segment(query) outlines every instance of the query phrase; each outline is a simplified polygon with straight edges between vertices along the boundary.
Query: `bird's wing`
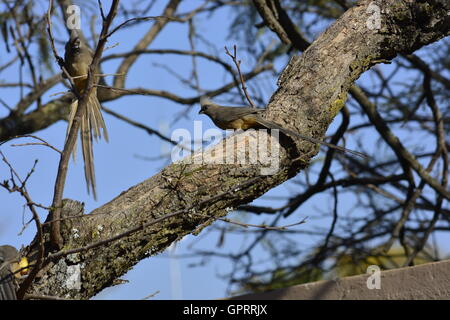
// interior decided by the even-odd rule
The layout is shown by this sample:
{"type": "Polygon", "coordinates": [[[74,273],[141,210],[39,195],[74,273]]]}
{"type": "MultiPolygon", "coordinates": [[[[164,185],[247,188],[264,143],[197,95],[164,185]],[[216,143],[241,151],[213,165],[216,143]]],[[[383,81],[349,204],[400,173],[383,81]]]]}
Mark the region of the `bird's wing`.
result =
{"type": "Polygon", "coordinates": [[[221,119],[227,122],[230,122],[241,118],[247,115],[260,113],[263,110],[250,107],[226,107],[226,109],[222,109],[221,115],[221,119]]]}
{"type": "Polygon", "coordinates": [[[16,287],[14,281],[14,277],[10,271],[9,270],[9,266],[4,266],[0,272],[0,300],[15,300],[17,299],[16,294],[16,287]]]}

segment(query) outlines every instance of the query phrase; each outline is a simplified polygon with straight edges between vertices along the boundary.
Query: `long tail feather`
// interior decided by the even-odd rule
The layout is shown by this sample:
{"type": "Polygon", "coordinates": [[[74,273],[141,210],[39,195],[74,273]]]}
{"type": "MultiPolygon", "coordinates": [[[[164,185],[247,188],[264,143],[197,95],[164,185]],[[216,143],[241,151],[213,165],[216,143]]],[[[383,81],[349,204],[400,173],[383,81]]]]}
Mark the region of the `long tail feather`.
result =
{"type": "Polygon", "coordinates": [[[92,145],[92,134],[91,129],[90,116],[88,112],[82,117],[81,121],[80,132],[81,138],[82,152],[83,156],[84,164],[85,177],[87,185],[87,192],[90,193],[90,189],[92,189],[94,199],[96,199],[95,173],[94,167],[94,163],[92,145]]]}
{"type": "Polygon", "coordinates": [[[88,110],[90,117],[91,121],[91,125],[94,130],[94,139],[101,138],[101,129],[103,132],[104,139],[109,142],[107,129],[104,120],[101,110],[101,106],[98,100],[96,93],[96,88],[94,88],[89,98],[88,106],[89,110],[88,110]]]}
{"type": "Polygon", "coordinates": [[[352,150],[332,144],[310,137],[306,136],[303,135],[288,129],[286,129],[272,122],[268,121],[265,120],[260,117],[258,117],[257,121],[262,125],[270,129],[277,129],[287,135],[292,137],[292,136],[317,144],[321,144],[333,149],[337,150],[341,152],[347,152],[363,158],[365,159],[369,157],[365,154],[357,151],[352,150]]]}
{"type": "Polygon", "coordinates": [[[14,282],[13,276],[9,271],[5,270],[0,270],[0,300],[15,300],[17,299],[16,294],[16,288],[14,282]]]}
{"type": "MultiPolygon", "coordinates": [[[[89,96],[86,113],[82,117],[80,125],[80,136],[83,156],[85,177],[86,181],[88,195],[91,189],[94,199],[96,199],[96,188],[95,175],[93,151],[93,138],[97,140],[103,136],[108,143],[108,135],[107,130],[101,110],[101,106],[96,95],[96,91],[94,89],[89,96]]],[[[71,110],[69,115],[67,132],[66,135],[66,141],[78,107],[78,100],[75,100],[71,105],[71,110]]],[[[75,143],[72,155],[75,161],[77,147],[75,143]]]]}

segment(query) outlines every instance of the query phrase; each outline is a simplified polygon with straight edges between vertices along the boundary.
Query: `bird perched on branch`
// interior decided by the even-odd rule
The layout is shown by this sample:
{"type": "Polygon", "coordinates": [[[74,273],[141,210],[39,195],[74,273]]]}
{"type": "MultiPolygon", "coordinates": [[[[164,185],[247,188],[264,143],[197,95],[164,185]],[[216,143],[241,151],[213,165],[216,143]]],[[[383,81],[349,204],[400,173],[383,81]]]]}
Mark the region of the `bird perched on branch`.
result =
{"type": "Polygon", "coordinates": [[[200,100],[201,108],[198,114],[205,114],[211,118],[215,125],[224,130],[228,129],[241,130],[264,128],[271,129],[277,129],[287,136],[299,138],[308,141],[312,143],[321,144],[337,150],[341,152],[347,152],[364,158],[368,158],[365,154],[338,146],[310,137],[298,133],[288,129],[286,129],[275,123],[264,119],[261,114],[266,110],[249,107],[235,107],[221,106],[214,103],[206,97],[202,97],[200,100]]]}
{"type": "MultiPolygon", "coordinates": [[[[91,91],[88,100],[86,111],[81,118],[80,129],[80,134],[84,164],[85,177],[87,185],[88,194],[91,188],[94,197],[96,200],[96,190],[95,175],[93,153],[93,138],[96,140],[102,137],[101,129],[105,139],[108,142],[108,134],[101,110],[101,106],[98,100],[96,86],[91,91]]],[[[72,78],[77,93],[82,96],[86,88],[89,67],[93,59],[93,52],[82,40],[74,28],[71,32],[69,41],[65,44],[65,67],[72,78]]],[[[71,105],[67,133],[67,137],[72,125],[78,106],[78,101],[76,98],[71,105]]],[[[76,155],[76,144],[73,151],[74,160],[76,155]]],[[[94,73],[98,74],[97,69],[94,73]]]]}
{"type": "Polygon", "coordinates": [[[16,294],[17,288],[15,280],[16,278],[20,278],[21,275],[25,275],[27,271],[28,262],[26,258],[21,259],[18,251],[13,247],[9,245],[0,246],[0,300],[16,300],[17,298],[16,294]]]}

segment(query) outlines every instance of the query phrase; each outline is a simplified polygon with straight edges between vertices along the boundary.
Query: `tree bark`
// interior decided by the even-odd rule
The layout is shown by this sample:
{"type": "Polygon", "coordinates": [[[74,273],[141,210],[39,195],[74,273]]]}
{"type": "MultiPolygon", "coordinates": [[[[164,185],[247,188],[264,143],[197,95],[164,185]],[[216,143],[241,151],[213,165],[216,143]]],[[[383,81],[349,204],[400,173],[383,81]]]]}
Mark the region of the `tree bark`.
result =
{"type": "MultiPolygon", "coordinates": [[[[161,172],[124,192],[108,203],[88,214],[83,216],[81,204],[67,200],[63,212],[64,222],[62,226],[65,251],[86,246],[124,233],[128,235],[104,245],[93,246],[68,255],[57,255],[38,275],[28,293],[79,299],[88,299],[111,284],[143,258],[161,252],[172,243],[191,233],[196,233],[237,206],[251,201],[297,174],[318,151],[318,146],[305,141],[285,139],[281,138],[280,167],[273,175],[261,175],[261,165],[230,164],[224,165],[175,163],[165,168],[161,172]]],[[[345,103],[349,88],[361,74],[377,63],[392,59],[399,53],[410,53],[449,34],[450,26],[450,4],[447,0],[411,1],[371,1],[365,0],[349,10],[320,36],[303,54],[292,59],[279,78],[278,88],[271,98],[265,114],[266,118],[299,133],[322,139],[331,122],[345,103]],[[371,30],[366,24],[374,15],[367,9],[370,4],[376,4],[381,10],[381,28],[371,30]]],[[[252,133],[244,133],[251,145],[258,143],[252,133]]],[[[238,149],[243,148],[243,142],[238,142],[238,149]]],[[[223,148],[220,142],[214,149],[223,148]]],[[[35,251],[32,244],[30,257],[35,251]]],[[[200,157],[198,153],[191,157],[200,157]]]]}

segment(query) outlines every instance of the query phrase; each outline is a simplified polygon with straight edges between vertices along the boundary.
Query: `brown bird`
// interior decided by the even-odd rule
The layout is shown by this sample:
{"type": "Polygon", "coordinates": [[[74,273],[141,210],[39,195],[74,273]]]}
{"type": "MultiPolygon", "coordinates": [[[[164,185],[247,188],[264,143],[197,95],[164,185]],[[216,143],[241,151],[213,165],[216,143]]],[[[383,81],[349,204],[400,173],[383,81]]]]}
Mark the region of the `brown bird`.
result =
{"type": "Polygon", "coordinates": [[[16,275],[18,275],[19,265],[20,259],[19,252],[13,247],[8,245],[0,246],[0,300],[17,300],[16,293],[17,289],[16,285],[15,280],[16,275]]]}
{"type": "Polygon", "coordinates": [[[321,144],[337,150],[341,152],[347,152],[364,158],[368,158],[365,154],[338,146],[310,137],[298,133],[288,129],[286,129],[275,123],[263,119],[261,114],[266,110],[249,107],[230,107],[217,105],[205,97],[200,98],[201,109],[198,114],[205,114],[210,117],[213,122],[220,128],[224,130],[228,129],[241,130],[246,130],[252,128],[259,128],[276,129],[288,136],[295,137],[317,144],[321,144]]]}
{"type": "MultiPolygon", "coordinates": [[[[96,189],[92,139],[98,140],[101,136],[101,128],[105,139],[108,142],[108,135],[105,123],[101,111],[101,106],[98,100],[95,86],[89,96],[86,111],[81,120],[80,129],[80,134],[84,164],[85,177],[87,185],[87,190],[89,194],[91,188],[95,200],[96,198],[96,189]]],[[[93,58],[93,52],[80,38],[77,31],[74,28],[71,32],[70,38],[65,47],[65,67],[72,78],[76,89],[81,96],[86,88],[88,70],[93,58]]],[[[69,133],[78,105],[78,101],[76,98],[71,105],[67,134],[69,133]]],[[[76,144],[73,151],[74,160],[76,156],[76,144]]],[[[98,69],[94,72],[98,75],[98,69]]]]}

